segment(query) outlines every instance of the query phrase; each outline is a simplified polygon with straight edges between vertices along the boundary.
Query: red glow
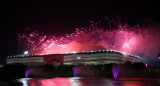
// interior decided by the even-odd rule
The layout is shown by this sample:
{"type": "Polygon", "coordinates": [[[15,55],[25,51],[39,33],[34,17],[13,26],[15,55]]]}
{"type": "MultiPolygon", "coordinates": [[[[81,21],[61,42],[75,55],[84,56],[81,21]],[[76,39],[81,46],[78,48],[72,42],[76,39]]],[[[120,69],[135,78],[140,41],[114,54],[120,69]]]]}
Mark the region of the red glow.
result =
{"type": "Polygon", "coordinates": [[[143,83],[139,81],[134,82],[136,81],[126,81],[124,82],[123,82],[122,86],[143,86],[143,83]]]}
{"type": "Polygon", "coordinates": [[[64,56],[63,56],[57,55],[59,56],[48,56],[44,57],[44,61],[43,59],[44,63],[53,63],[51,61],[54,59],[58,60],[58,62],[59,60],[61,64],[64,64],[64,56]]]}
{"type": "Polygon", "coordinates": [[[42,79],[36,80],[32,79],[34,80],[29,80],[28,82],[29,86],[37,86],[37,84],[41,86],[70,86],[70,83],[68,79],[66,78],[54,78],[52,79],[42,79]],[[36,82],[36,83],[35,84],[35,82],[36,82]]]}
{"type": "Polygon", "coordinates": [[[147,69],[148,64],[145,64],[145,65],[147,69]]]}

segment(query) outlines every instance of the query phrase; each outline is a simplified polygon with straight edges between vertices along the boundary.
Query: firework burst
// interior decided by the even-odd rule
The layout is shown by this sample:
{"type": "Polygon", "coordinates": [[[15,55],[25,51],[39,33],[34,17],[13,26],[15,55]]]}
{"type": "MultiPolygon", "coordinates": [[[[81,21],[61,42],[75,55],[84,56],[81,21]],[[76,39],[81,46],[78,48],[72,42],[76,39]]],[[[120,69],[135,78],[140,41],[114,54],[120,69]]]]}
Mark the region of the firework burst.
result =
{"type": "Polygon", "coordinates": [[[30,55],[33,54],[50,54],[65,53],[78,52],[96,50],[109,49],[127,53],[137,55],[144,57],[155,57],[158,55],[160,47],[159,42],[160,44],[160,34],[159,27],[153,27],[149,26],[144,28],[141,28],[136,26],[132,27],[128,25],[123,25],[119,24],[115,29],[109,30],[104,30],[104,28],[99,28],[97,27],[97,23],[92,23],[90,27],[88,29],[87,27],[83,28],[76,28],[76,30],[75,32],[70,34],[65,34],[67,35],[59,37],[53,36],[40,36],[37,32],[33,32],[29,34],[20,34],[18,35],[19,43],[19,49],[22,50],[28,50],[30,55]]]}

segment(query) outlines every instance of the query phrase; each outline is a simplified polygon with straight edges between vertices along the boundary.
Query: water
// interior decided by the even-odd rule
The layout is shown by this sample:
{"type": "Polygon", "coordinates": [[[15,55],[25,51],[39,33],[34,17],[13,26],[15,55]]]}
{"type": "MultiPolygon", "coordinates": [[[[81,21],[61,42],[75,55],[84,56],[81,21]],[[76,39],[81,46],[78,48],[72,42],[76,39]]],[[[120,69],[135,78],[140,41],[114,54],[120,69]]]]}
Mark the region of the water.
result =
{"type": "Polygon", "coordinates": [[[104,78],[95,78],[91,77],[87,78],[83,78],[77,77],[76,79],[73,77],[68,78],[56,77],[58,78],[44,79],[30,79],[22,78],[17,80],[22,83],[24,84],[21,86],[160,86],[160,79],[156,78],[117,78],[117,80],[110,79],[104,78]]]}

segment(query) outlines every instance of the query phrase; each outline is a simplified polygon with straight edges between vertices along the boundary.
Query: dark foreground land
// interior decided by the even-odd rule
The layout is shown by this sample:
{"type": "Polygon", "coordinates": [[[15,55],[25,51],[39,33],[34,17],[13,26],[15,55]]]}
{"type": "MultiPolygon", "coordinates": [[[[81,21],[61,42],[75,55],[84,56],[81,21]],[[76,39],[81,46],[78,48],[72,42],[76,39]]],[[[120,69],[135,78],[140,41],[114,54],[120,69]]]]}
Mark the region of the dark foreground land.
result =
{"type": "Polygon", "coordinates": [[[26,73],[28,70],[28,77],[31,78],[46,78],[63,77],[74,77],[74,74],[79,77],[96,77],[101,78],[103,77],[113,79],[113,74],[112,72],[113,66],[116,66],[118,71],[118,78],[160,78],[160,67],[154,66],[150,66],[146,67],[144,64],[140,63],[136,63],[132,64],[130,63],[126,63],[124,64],[113,64],[95,65],[63,65],[55,66],[50,64],[29,66],[23,64],[19,64],[5,65],[5,66],[0,68],[0,85],[5,83],[6,82],[17,79],[24,78],[26,77],[26,73]]]}

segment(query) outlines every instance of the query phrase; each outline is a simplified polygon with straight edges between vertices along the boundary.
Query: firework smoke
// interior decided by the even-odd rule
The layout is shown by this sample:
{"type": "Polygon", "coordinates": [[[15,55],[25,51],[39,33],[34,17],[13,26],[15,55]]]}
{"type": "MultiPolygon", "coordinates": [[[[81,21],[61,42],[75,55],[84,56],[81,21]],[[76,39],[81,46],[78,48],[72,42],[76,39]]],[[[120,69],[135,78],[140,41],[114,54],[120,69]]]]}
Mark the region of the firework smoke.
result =
{"type": "Polygon", "coordinates": [[[160,52],[160,31],[158,25],[153,27],[154,26],[150,26],[142,27],[142,28],[137,25],[133,27],[132,27],[128,25],[123,25],[119,24],[116,28],[114,28],[111,30],[104,30],[104,28],[99,28],[95,26],[97,25],[91,24],[91,27],[87,28],[76,28],[76,30],[74,33],[70,34],[66,34],[66,35],[61,37],[49,36],[41,36],[35,32],[29,33],[31,34],[26,34],[18,35],[20,50],[28,50],[31,52],[28,54],[52,54],[63,53],[80,52],[85,51],[109,49],[110,50],[116,50],[122,52],[140,56],[143,57],[157,57],[157,56],[160,52]]]}

